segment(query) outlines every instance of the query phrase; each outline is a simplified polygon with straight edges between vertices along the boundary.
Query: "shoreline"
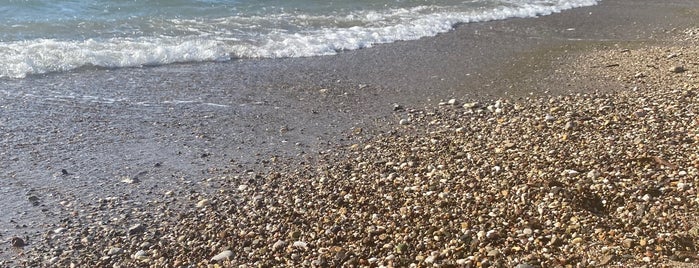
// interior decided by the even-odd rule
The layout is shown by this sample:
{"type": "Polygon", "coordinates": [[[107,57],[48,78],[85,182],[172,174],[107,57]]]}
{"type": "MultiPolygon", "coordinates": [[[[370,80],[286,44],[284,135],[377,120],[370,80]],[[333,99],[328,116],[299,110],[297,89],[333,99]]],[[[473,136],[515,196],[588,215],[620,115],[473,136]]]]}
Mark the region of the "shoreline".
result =
{"type": "MultiPolygon", "coordinates": [[[[134,252],[108,253],[113,248],[134,249],[130,227],[136,226],[142,216],[154,214],[143,206],[158,207],[158,201],[166,200],[172,207],[160,208],[170,217],[191,217],[187,210],[205,210],[218,203],[232,205],[224,193],[236,195],[235,189],[248,193],[257,186],[240,190],[240,181],[259,182],[285,161],[298,163],[286,167],[291,174],[305,164],[327,161],[325,154],[341,152],[348,145],[385,139],[401,119],[407,119],[413,112],[449,99],[497,99],[493,96],[523,98],[538,87],[555,96],[569,91],[558,87],[577,74],[572,69],[563,74],[555,73],[514,74],[512,79],[499,79],[499,71],[512,72],[502,62],[464,66],[436,74],[417,70],[438,71],[437,62],[452,67],[492,53],[501,53],[497,60],[509,63],[503,55],[515,54],[523,66],[532,66],[531,71],[552,69],[539,65],[554,57],[543,47],[550,46],[566,49],[567,43],[535,41],[521,47],[510,45],[514,52],[498,51],[447,61],[450,57],[447,45],[456,41],[475,42],[487,47],[514,26],[539,33],[551,31],[532,18],[461,26],[453,32],[431,38],[345,53],[333,59],[314,58],[252,61],[217,64],[200,64],[197,68],[211,71],[205,73],[193,72],[191,65],[172,66],[126,70],[103,70],[54,75],[13,83],[36,93],[46,93],[58,87],[72,88],[72,95],[48,98],[38,97],[26,103],[4,103],[9,111],[19,111],[28,117],[37,115],[45,124],[38,128],[16,121],[6,121],[3,127],[14,133],[30,130],[25,134],[5,137],[3,147],[16,153],[2,156],[1,161],[10,165],[2,174],[13,179],[3,182],[3,191],[22,194],[7,201],[19,207],[4,214],[2,239],[9,245],[11,237],[26,235],[30,255],[41,258],[58,253],[46,247],[82,228],[93,228],[97,221],[104,225],[91,231],[110,228],[120,245],[99,244],[107,241],[68,241],[75,248],[73,254],[99,254],[98,250],[83,247],[87,243],[105,246],[103,255],[133,258],[134,252]],[[395,59],[387,50],[419,47],[411,59],[395,59]],[[251,75],[252,81],[238,80],[229,85],[224,83],[237,72],[251,75]],[[431,58],[422,69],[405,64],[406,60],[423,61],[424,57],[431,58]],[[417,87],[430,84],[439,89],[427,93],[417,87]],[[521,77],[552,77],[521,83],[521,77]],[[473,72],[473,79],[462,79],[469,70],[478,70],[487,74],[473,72]],[[108,92],[108,88],[125,88],[126,93],[108,92]],[[187,87],[204,87],[196,96],[187,87]],[[147,94],[132,94],[143,88],[153,90],[147,94]],[[408,111],[394,111],[394,103],[402,106],[408,111]],[[50,178],[46,180],[25,181],[36,176],[50,178]],[[58,136],[40,134],[53,129],[58,136]],[[94,92],[102,94],[97,99],[88,97],[94,92]],[[468,39],[480,31],[479,40],[468,39]],[[90,115],[87,122],[79,120],[84,115],[90,115]],[[106,131],[104,136],[88,131],[106,131]],[[243,89],[230,93],[228,87],[243,89]],[[13,224],[30,226],[13,229],[13,224]],[[406,79],[401,73],[414,74],[406,79]],[[507,84],[522,88],[513,90],[507,84]],[[303,65],[301,70],[290,70],[303,65]],[[219,73],[224,68],[234,69],[219,73]],[[478,92],[467,90],[478,87],[478,92]]],[[[143,244],[142,233],[151,236],[165,227],[152,222],[132,236],[143,244]]],[[[591,86],[582,80],[583,85],[593,87],[629,89],[618,82],[591,86]]],[[[73,258],[59,253],[55,261],[65,264],[73,258]]],[[[213,252],[201,252],[196,261],[206,261],[213,252]]],[[[565,14],[549,16],[549,23],[556,24],[565,14]]],[[[12,256],[16,249],[6,248],[0,253],[12,256]]],[[[515,40],[532,40],[530,36],[517,36],[515,40]]],[[[298,247],[287,242],[286,248],[298,251],[298,247]]],[[[589,47],[584,46],[577,53],[589,53],[589,47]]],[[[562,62],[578,54],[564,54],[562,62]]],[[[565,38],[575,38],[575,34],[564,32],[565,38]]],[[[568,88],[583,90],[578,84],[568,88]]],[[[186,240],[195,238],[183,233],[186,240]]]]}

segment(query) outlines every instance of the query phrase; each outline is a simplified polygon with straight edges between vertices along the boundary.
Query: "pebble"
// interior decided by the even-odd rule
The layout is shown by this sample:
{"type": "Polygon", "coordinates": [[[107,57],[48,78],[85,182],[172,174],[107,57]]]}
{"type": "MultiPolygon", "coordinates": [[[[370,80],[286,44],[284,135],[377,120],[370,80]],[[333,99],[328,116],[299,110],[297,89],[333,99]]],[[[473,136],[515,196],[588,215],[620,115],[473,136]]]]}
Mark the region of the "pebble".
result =
{"type": "Polygon", "coordinates": [[[125,178],[120,181],[127,184],[132,184],[139,183],[140,181],[140,179],[133,177],[135,178],[125,178]]]}
{"type": "Polygon", "coordinates": [[[211,258],[211,261],[221,261],[230,259],[234,254],[233,251],[229,250],[224,250],[211,258]]]}
{"type": "Polygon", "coordinates": [[[286,242],[282,240],[280,240],[276,241],[272,246],[272,249],[276,251],[277,250],[278,250],[286,246],[286,242]]]}
{"type": "Polygon", "coordinates": [[[210,202],[209,199],[204,199],[200,200],[200,201],[196,203],[196,207],[199,208],[201,208],[209,205],[210,202]]]}
{"type": "Polygon", "coordinates": [[[522,263],[524,264],[519,264],[514,267],[516,268],[538,268],[538,266],[530,265],[531,264],[522,263]]]}
{"type": "Polygon", "coordinates": [[[464,103],[462,107],[466,109],[470,109],[479,107],[479,103],[477,102],[467,102],[469,103],[464,103]]]}
{"type": "Polygon", "coordinates": [[[587,174],[587,177],[590,179],[595,179],[599,177],[600,177],[601,173],[597,170],[593,169],[594,170],[590,170],[587,174]]]}
{"type": "Polygon", "coordinates": [[[108,250],[107,255],[110,256],[117,255],[122,253],[123,249],[118,247],[112,247],[108,250]]]}
{"type": "Polygon", "coordinates": [[[308,249],[308,243],[301,241],[295,241],[292,245],[293,247],[305,250],[308,249]]]}
{"type": "Polygon", "coordinates": [[[146,229],[144,225],[140,224],[136,224],[130,227],[129,226],[128,233],[130,235],[136,235],[145,232],[146,229]]]}
{"type": "Polygon", "coordinates": [[[12,239],[11,237],[11,243],[12,247],[22,247],[26,246],[26,245],[25,241],[21,238],[17,237],[13,237],[12,239]]]}
{"type": "Polygon", "coordinates": [[[610,263],[615,257],[614,255],[604,255],[600,260],[599,265],[606,265],[610,263]]]}
{"type": "Polygon", "coordinates": [[[670,72],[675,73],[682,73],[686,71],[685,67],[681,66],[672,66],[674,67],[670,68],[670,72]]]}
{"type": "Polygon", "coordinates": [[[143,260],[148,258],[146,251],[142,250],[138,250],[133,256],[134,259],[143,260]]]}

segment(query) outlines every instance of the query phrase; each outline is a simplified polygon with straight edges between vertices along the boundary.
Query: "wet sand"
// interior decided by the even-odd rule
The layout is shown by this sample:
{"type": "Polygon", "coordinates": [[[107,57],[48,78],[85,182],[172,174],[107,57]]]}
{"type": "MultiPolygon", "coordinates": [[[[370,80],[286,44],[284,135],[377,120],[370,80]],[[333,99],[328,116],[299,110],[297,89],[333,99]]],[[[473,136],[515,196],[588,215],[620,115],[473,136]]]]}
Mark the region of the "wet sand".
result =
{"type": "Polygon", "coordinates": [[[243,60],[226,63],[191,64],[114,70],[85,70],[2,82],[0,94],[2,141],[0,190],[5,204],[0,212],[0,238],[3,242],[2,254],[9,259],[17,259],[20,251],[10,245],[12,237],[22,237],[28,244],[23,250],[46,249],[42,235],[78,220],[84,211],[118,199],[120,208],[108,208],[93,218],[94,222],[121,222],[125,230],[137,215],[123,212],[164,202],[163,194],[169,193],[175,198],[167,198],[169,208],[190,207],[193,193],[204,195],[217,192],[210,178],[256,174],[279,168],[274,159],[310,163],[317,161],[319,152],[370,139],[395,127],[405,115],[394,111],[395,104],[411,108],[431,107],[446,99],[475,100],[573,92],[616,91],[628,89],[622,82],[577,80],[572,72],[557,72],[557,65],[594,49],[621,45],[640,46],[657,43],[696,22],[696,4],[691,1],[654,2],[650,1],[605,1],[598,6],[578,9],[537,19],[521,19],[462,25],[452,32],[411,42],[401,42],[327,57],[269,60],[243,60]]]}

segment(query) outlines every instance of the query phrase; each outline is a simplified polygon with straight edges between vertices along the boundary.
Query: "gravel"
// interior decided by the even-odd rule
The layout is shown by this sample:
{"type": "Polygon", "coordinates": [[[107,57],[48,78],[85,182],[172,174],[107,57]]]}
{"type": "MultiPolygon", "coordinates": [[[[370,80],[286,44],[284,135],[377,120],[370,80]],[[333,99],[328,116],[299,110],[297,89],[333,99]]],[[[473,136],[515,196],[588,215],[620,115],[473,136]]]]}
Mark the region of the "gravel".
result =
{"type": "Polygon", "coordinates": [[[695,30],[687,30],[674,44],[594,51],[559,69],[564,72],[574,69],[580,79],[620,80],[628,89],[602,94],[579,94],[482,101],[452,99],[439,106],[422,109],[402,108],[393,129],[369,140],[348,146],[322,151],[312,162],[278,159],[276,171],[261,173],[229,174],[214,179],[217,194],[204,196],[193,192],[181,199],[167,195],[144,206],[132,206],[119,197],[107,198],[74,214],[74,218],[64,220],[61,232],[47,232],[32,250],[25,253],[23,262],[26,266],[95,267],[206,267],[247,265],[262,266],[385,266],[462,265],[468,267],[582,267],[602,265],[641,266],[680,265],[697,262],[699,187],[699,63],[695,30]],[[673,66],[683,66],[684,72],[669,72],[673,66]],[[189,200],[178,206],[170,206],[173,200],[189,200]]]}

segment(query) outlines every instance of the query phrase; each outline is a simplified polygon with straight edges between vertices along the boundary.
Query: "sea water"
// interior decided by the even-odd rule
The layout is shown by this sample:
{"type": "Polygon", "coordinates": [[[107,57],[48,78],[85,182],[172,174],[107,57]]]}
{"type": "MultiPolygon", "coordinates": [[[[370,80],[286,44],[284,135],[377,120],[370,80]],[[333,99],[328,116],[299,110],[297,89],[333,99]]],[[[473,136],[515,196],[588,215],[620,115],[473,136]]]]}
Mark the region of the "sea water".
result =
{"type": "Polygon", "coordinates": [[[0,79],[24,78],[29,75],[66,71],[89,66],[109,68],[147,66],[186,62],[219,61],[244,58],[270,58],[332,55],[341,51],[365,48],[378,44],[422,38],[449,31],[457,24],[513,18],[542,16],[568,9],[597,4],[596,0],[178,0],[0,0],[0,79]]]}

